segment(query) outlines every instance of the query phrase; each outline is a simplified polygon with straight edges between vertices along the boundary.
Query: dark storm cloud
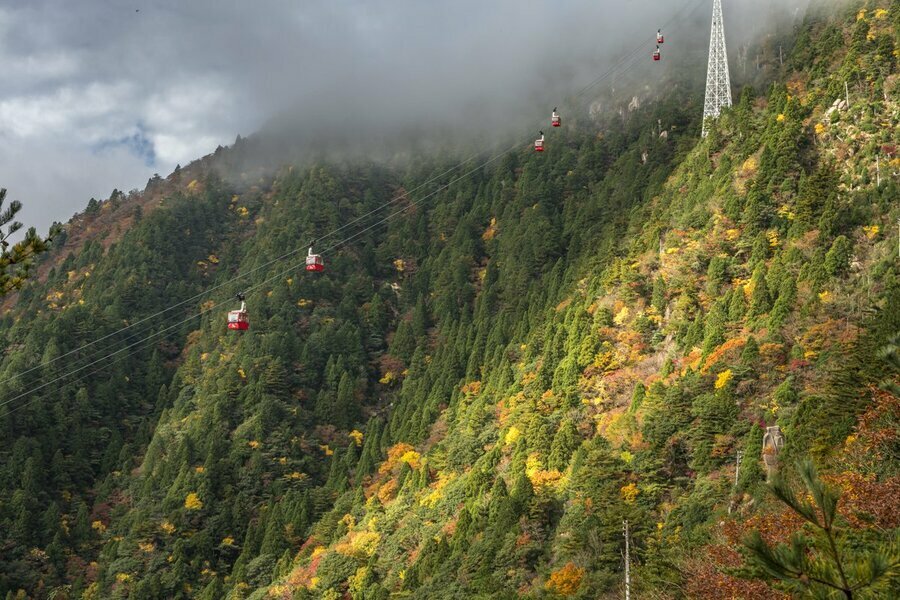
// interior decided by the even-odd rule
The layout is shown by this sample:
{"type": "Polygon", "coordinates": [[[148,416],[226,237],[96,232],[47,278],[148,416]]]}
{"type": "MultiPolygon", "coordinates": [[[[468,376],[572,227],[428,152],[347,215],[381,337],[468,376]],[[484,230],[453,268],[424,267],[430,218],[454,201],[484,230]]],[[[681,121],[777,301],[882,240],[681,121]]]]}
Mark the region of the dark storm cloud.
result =
{"type": "MultiPolygon", "coordinates": [[[[298,130],[332,127],[338,137],[351,138],[357,128],[433,123],[442,127],[475,123],[511,125],[594,77],[622,53],[652,36],[659,24],[701,0],[625,2],[610,0],[515,0],[434,2],[425,0],[151,0],[128,2],[117,0],[0,0],[0,185],[26,204],[25,220],[43,227],[83,207],[90,196],[105,197],[112,188],[138,187],[155,171],[164,173],[233,140],[236,134],[254,132],[275,115],[288,116],[298,130]]],[[[709,21],[702,6],[694,20],[680,23],[681,35],[704,39],[709,21]]],[[[743,0],[732,9],[729,21],[746,24],[762,9],[759,1],[743,0]]]]}

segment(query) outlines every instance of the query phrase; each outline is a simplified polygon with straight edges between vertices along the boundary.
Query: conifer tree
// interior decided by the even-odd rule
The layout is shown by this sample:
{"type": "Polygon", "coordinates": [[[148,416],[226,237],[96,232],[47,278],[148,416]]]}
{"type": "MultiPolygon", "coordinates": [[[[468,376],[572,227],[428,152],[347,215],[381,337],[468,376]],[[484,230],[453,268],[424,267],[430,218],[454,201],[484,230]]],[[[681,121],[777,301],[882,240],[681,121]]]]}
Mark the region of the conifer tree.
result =
{"type": "Polygon", "coordinates": [[[853,535],[838,511],[841,497],[839,492],[821,481],[812,461],[804,461],[797,469],[802,485],[798,495],[781,473],[775,475],[768,489],[783,505],[805,522],[804,530],[793,534],[789,544],[782,543],[773,547],[764,541],[758,531],[753,531],[745,542],[748,550],[746,567],[742,572],[744,577],[770,580],[775,587],[792,594],[801,594],[813,597],[840,597],[848,599],[870,597],[889,597],[900,582],[900,558],[896,546],[886,541],[873,543],[853,535]]]}
{"type": "Polygon", "coordinates": [[[23,227],[22,223],[16,220],[16,216],[22,208],[22,203],[16,200],[11,201],[3,211],[7,192],[6,188],[0,188],[0,233],[0,297],[20,288],[25,284],[35,256],[47,251],[51,246],[53,231],[47,238],[40,238],[33,227],[28,230],[23,239],[11,245],[10,238],[23,227]],[[5,232],[1,229],[7,225],[5,232]]]}

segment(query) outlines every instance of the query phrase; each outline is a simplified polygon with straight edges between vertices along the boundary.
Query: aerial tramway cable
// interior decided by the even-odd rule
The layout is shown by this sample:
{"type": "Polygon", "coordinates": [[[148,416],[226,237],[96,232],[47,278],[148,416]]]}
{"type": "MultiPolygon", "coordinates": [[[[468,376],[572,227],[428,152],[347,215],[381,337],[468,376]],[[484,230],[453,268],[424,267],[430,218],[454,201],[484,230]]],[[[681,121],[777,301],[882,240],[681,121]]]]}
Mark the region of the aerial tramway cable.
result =
{"type": "MultiPolygon", "coordinates": [[[[148,316],[144,317],[117,330],[109,333],[58,356],[1,380],[0,384],[15,380],[40,368],[48,366],[75,353],[86,349],[100,342],[115,336],[140,324],[155,319],[172,310],[190,302],[198,299],[236,280],[244,278],[256,272],[296,254],[304,248],[298,247],[266,262],[250,270],[239,274],[223,283],[217,284],[148,316]]],[[[412,189],[394,197],[384,204],[317,238],[313,241],[319,241],[328,238],[376,212],[401,200],[425,186],[429,185],[477,157],[477,153],[412,189]]]]}
{"type": "MultiPolygon", "coordinates": [[[[14,380],[39,368],[46,366],[150,320],[187,303],[200,298],[300,252],[305,246],[300,246],[271,260],[166,308],[59,356],[0,381],[0,384],[14,380]]],[[[113,364],[141,351],[143,344],[164,334],[171,335],[176,328],[219,307],[221,302],[204,308],[180,321],[72,370],[19,394],[0,402],[0,408],[120,354],[130,349],[134,350],[114,360],[113,364]]],[[[518,142],[513,146],[499,153],[419,199],[390,214],[346,238],[338,241],[321,252],[326,253],[357,238],[364,233],[417,205],[520,147],[518,142]]],[[[400,194],[383,204],[331,231],[312,240],[317,241],[324,240],[399,201],[471,161],[477,153],[409,191],[400,194]]],[[[575,92],[569,99],[575,99],[597,85],[621,68],[630,66],[644,52],[645,42],[621,58],[598,77],[575,92]]],[[[290,267],[245,289],[246,293],[299,268],[299,264],[290,267]]],[[[699,0],[687,14],[676,13],[665,25],[667,27],[676,20],[692,14],[704,0],[699,0]]],[[[108,365],[104,365],[88,373],[80,376],[70,383],[74,383],[100,371],[108,365]]],[[[7,414],[31,405],[32,401],[7,410],[7,414]]],[[[98,353],[94,353],[90,358],[96,357],[98,353]]]]}

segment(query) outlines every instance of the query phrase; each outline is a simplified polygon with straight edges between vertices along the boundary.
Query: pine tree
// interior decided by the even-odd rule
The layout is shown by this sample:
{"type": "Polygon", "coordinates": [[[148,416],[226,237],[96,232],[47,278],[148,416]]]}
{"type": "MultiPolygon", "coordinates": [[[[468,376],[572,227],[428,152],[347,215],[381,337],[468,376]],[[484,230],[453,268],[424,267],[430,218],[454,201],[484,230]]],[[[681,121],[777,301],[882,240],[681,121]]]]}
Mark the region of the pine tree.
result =
{"type": "Polygon", "coordinates": [[[16,200],[11,201],[2,211],[7,192],[6,188],[0,188],[0,228],[8,225],[5,232],[0,229],[0,297],[20,288],[25,284],[35,256],[47,251],[52,241],[53,230],[48,238],[40,238],[33,227],[26,232],[24,238],[10,247],[9,238],[19,231],[23,226],[21,222],[15,220],[17,214],[22,208],[22,203],[16,200]]]}
{"type": "Polygon", "coordinates": [[[775,475],[769,489],[776,498],[807,524],[807,531],[794,533],[789,544],[779,544],[773,548],[763,540],[758,531],[753,531],[746,542],[748,553],[743,576],[766,580],[788,593],[808,595],[812,597],[841,597],[851,600],[855,597],[888,597],[900,582],[900,559],[895,548],[886,541],[874,543],[854,536],[838,512],[840,493],[822,482],[812,462],[806,461],[798,466],[798,474],[803,484],[799,496],[780,473],[775,475]]]}

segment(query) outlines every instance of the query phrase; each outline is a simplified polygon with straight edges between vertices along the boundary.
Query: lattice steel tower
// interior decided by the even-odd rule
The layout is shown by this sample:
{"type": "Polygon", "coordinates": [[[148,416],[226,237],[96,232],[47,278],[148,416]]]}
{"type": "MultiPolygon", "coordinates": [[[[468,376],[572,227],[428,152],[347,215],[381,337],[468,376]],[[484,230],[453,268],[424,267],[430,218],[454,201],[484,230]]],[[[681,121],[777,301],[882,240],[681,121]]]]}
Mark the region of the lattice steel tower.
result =
{"type": "Polygon", "coordinates": [[[730,84],[721,0],[714,0],[707,75],[703,119],[702,136],[707,136],[707,119],[714,119],[718,117],[722,107],[730,107],[732,103],[730,84]]]}

